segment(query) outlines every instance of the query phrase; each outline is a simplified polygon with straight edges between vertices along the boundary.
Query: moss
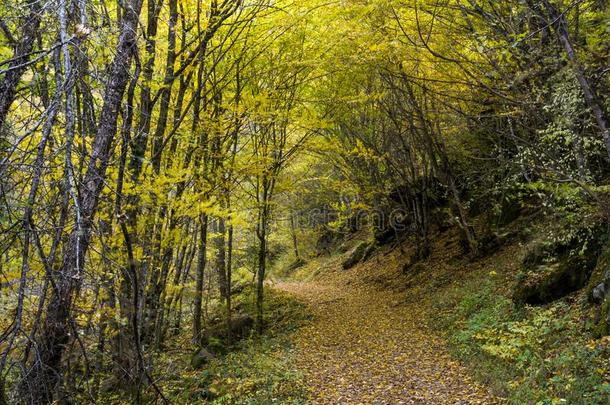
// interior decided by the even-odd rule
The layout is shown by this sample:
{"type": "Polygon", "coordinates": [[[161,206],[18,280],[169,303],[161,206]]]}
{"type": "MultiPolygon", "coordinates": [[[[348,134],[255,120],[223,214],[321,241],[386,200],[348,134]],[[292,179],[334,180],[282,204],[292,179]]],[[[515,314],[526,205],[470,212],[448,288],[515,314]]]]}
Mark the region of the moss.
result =
{"type": "Polygon", "coordinates": [[[541,265],[532,270],[528,271],[521,281],[516,284],[514,298],[517,303],[526,303],[535,305],[548,303],[565,296],[585,286],[589,277],[591,265],[587,259],[580,256],[566,258],[561,261],[548,265],[541,265]]]}
{"type": "Polygon", "coordinates": [[[367,259],[373,252],[375,244],[370,242],[362,242],[356,246],[356,247],[349,255],[346,260],[343,261],[342,266],[344,270],[350,269],[351,268],[362,261],[367,259]]]}
{"type": "Polygon", "coordinates": [[[610,300],[606,300],[600,309],[599,316],[599,320],[594,328],[593,335],[598,338],[609,335],[610,333],[610,323],[608,320],[610,313],[610,300]]]}
{"type": "Polygon", "coordinates": [[[594,288],[604,281],[604,278],[607,271],[610,270],[610,244],[606,244],[603,249],[599,257],[595,268],[592,273],[589,281],[587,287],[587,295],[590,299],[592,296],[592,292],[594,288]]]}
{"type": "Polygon", "coordinates": [[[606,252],[602,254],[604,243],[606,239],[605,224],[597,223],[596,224],[583,227],[571,232],[566,231],[566,237],[553,241],[545,241],[532,247],[525,256],[522,262],[523,277],[518,280],[514,290],[514,301],[520,304],[526,303],[535,305],[548,303],[565,296],[588,285],[589,293],[595,286],[593,279],[600,279],[604,271],[600,266],[605,268],[610,255],[606,252]]]}

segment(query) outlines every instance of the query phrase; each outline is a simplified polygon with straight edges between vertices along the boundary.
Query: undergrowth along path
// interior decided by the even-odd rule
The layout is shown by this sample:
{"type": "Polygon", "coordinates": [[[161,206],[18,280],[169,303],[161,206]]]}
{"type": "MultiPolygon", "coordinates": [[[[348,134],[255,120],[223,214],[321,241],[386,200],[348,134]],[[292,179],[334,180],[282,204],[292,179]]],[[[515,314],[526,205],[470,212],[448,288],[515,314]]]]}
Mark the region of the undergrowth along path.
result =
{"type": "Polygon", "coordinates": [[[297,366],[303,374],[313,403],[328,404],[346,403],[353,404],[477,404],[500,403],[486,389],[473,381],[463,367],[449,355],[442,340],[429,332],[424,325],[421,304],[405,302],[404,296],[392,291],[377,288],[348,276],[345,272],[338,270],[314,281],[304,282],[279,282],[275,287],[290,293],[307,304],[314,316],[312,322],[299,329],[294,336],[297,353],[297,366]]]}

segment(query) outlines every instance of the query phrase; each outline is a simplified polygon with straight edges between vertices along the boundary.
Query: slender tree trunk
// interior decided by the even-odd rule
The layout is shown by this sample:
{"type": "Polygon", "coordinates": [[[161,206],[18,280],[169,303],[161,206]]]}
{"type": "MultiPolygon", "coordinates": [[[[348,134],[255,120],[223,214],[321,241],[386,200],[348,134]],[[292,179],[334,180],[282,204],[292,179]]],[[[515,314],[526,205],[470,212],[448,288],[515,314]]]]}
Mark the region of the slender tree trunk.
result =
{"type": "Polygon", "coordinates": [[[0,128],[2,128],[11,105],[15,99],[17,87],[22,76],[27,69],[30,58],[40,26],[43,11],[41,6],[43,3],[39,0],[32,0],[28,2],[29,12],[28,16],[21,21],[19,25],[22,32],[22,37],[15,45],[11,62],[8,65],[7,70],[0,84],[0,128]]]}
{"type": "Polygon", "coordinates": [[[111,145],[117,130],[117,121],[120,104],[130,76],[130,66],[135,50],[139,15],[142,4],[140,0],[133,0],[125,3],[124,15],[120,25],[120,34],[115,56],[111,65],[98,127],[93,143],[92,152],[82,186],[81,197],[82,227],[72,232],[64,250],[64,256],[60,270],[53,274],[54,282],[53,294],[46,308],[46,316],[38,344],[39,352],[33,367],[26,379],[23,387],[34,403],[49,403],[53,401],[53,393],[60,380],[63,351],[70,338],[70,327],[72,320],[71,310],[75,295],[82,282],[85,255],[89,246],[93,221],[97,208],[99,197],[103,187],[110,155],[111,145]]]}
{"type": "Polygon", "coordinates": [[[160,174],[161,164],[162,150],[164,146],[164,137],[169,114],[171,97],[173,84],[175,80],[174,69],[176,58],[176,25],[178,13],[177,8],[177,0],[169,0],[170,15],[168,21],[168,34],[167,38],[168,46],[168,51],[165,66],[165,72],[161,97],[161,101],[152,150],[152,163],[153,169],[156,174],[160,174]]]}
{"type": "MultiPolygon", "coordinates": [[[[154,216],[153,221],[156,217],[156,223],[153,229],[153,247],[151,260],[149,286],[146,296],[146,309],[147,315],[144,326],[144,334],[143,338],[147,341],[153,341],[158,344],[159,311],[163,308],[161,297],[164,290],[165,277],[172,256],[171,246],[165,249],[162,248],[162,243],[164,231],[164,226],[168,212],[167,204],[163,203],[159,206],[158,215],[154,216]]],[[[161,174],[162,156],[164,146],[164,138],[168,121],[174,76],[174,66],[176,58],[176,34],[175,29],[177,18],[177,0],[169,0],[170,15],[168,21],[168,31],[167,36],[168,48],[165,65],[165,71],[159,111],[152,147],[152,165],[155,176],[161,174]]],[[[153,193],[153,203],[156,207],[156,195],[153,193]]],[[[169,222],[170,232],[172,225],[171,212],[169,222]]]]}
{"type": "MultiPolygon", "coordinates": [[[[181,287],[178,294],[178,298],[176,304],[176,317],[174,323],[174,334],[177,334],[180,330],[182,322],[183,311],[182,310],[182,304],[184,292],[184,287],[188,278],[190,274],[190,271],[195,254],[197,250],[197,245],[199,241],[198,237],[194,244],[191,248],[187,259],[185,268],[181,276],[181,287]]],[[[199,227],[196,227],[196,232],[199,232],[199,227]]]]}
{"type": "Polygon", "coordinates": [[[202,328],[202,304],[204,281],[206,262],[208,215],[204,214],[200,214],[200,229],[198,255],[196,270],[196,282],[194,302],[193,329],[193,341],[199,343],[201,338],[202,328]]]}
{"type": "Polygon", "coordinates": [[[267,187],[263,186],[264,189],[263,194],[261,211],[259,215],[259,220],[257,228],[257,235],[259,244],[258,257],[257,279],[256,300],[257,313],[256,324],[258,333],[262,335],[264,328],[264,315],[263,311],[264,291],[264,285],[266,269],[267,243],[267,218],[268,216],[267,187]]]}
{"type": "Polygon", "coordinates": [[[264,284],[266,268],[266,229],[261,228],[259,235],[258,267],[257,274],[257,293],[256,298],[257,316],[256,321],[258,334],[262,334],[264,329],[263,309],[264,293],[264,284]]]}
{"type": "Polygon", "coordinates": [[[140,96],[140,107],[138,115],[139,119],[135,135],[132,144],[132,156],[130,162],[130,169],[133,179],[137,180],[141,172],[150,132],[151,121],[154,104],[151,93],[151,85],[153,77],[156,57],[156,38],[158,27],[158,19],[162,8],[163,0],[147,0],[147,19],[146,40],[145,44],[146,56],[142,72],[142,82],[140,96]]]}
{"type": "MultiPolygon", "coordinates": [[[[0,361],[0,377],[4,372],[7,360],[21,326],[27,277],[29,270],[29,262],[31,238],[34,232],[33,215],[33,209],[41,179],[44,166],[44,157],[47,146],[59,107],[62,94],[58,89],[53,101],[49,107],[47,120],[43,128],[42,138],[38,146],[36,159],[33,165],[34,171],[32,179],[32,183],[29,194],[23,217],[23,224],[24,230],[21,272],[15,320],[13,328],[13,332],[8,340],[7,346],[2,353],[0,361]]],[[[61,83],[61,70],[59,66],[59,56],[56,57],[56,73],[58,77],[57,83],[61,83]]],[[[0,389],[3,388],[3,382],[0,378],[0,389]]],[[[28,348],[25,352],[29,352],[28,348]]]]}
{"type": "Polygon", "coordinates": [[[558,39],[564,50],[581,89],[586,103],[590,108],[602,136],[607,152],[610,159],[610,131],[608,127],[608,119],[606,113],[602,107],[596,94],[587,77],[571,42],[565,17],[558,9],[547,0],[542,1],[549,15],[550,20],[558,39]]]}
{"type": "Polygon", "coordinates": [[[226,233],[226,224],[224,218],[218,217],[216,224],[216,234],[214,240],[216,251],[216,269],[218,280],[219,293],[222,299],[226,302],[228,293],[226,266],[226,253],[225,249],[226,233]]]}
{"type": "Polygon", "coordinates": [[[293,249],[296,260],[300,260],[300,256],[298,246],[298,242],[295,223],[296,222],[295,215],[291,212],[290,219],[290,226],[291,234],[293,245],[293,249]]]}
{"type": "Polygon", "coordinates": [[[231,326],[232,320],[232,293],[231,289],[232,279],[232,271],[233,249],[233,241],[234,231],[233,224],[230,224],[228,230],[227,255],[227,269],[226,273],[227,277],[227,291],[226,306],[227,328],[227,344],[231,345],[232,339],[232,330],[231,326]]]}

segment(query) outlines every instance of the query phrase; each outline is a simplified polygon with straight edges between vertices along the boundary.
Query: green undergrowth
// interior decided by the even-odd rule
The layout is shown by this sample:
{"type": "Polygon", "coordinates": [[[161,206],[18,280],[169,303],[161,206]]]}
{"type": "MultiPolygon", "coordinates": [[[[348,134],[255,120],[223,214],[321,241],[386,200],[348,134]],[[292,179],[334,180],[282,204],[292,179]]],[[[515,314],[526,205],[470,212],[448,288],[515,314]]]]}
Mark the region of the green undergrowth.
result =
{"type": "Polygon", "coordinates": [[[301,376],[292,366],[294,355],[292,347],[286,336],[265,336],[255,339],[249,339],[241,343],[238,349],[214,360],[202,370],[192,371],[182,374],[176,385],[166,384],[167,393],[172,399],[171,403],[194,404],[202,403],[223,404],[269,404],[273,403],[290,404],[300,404],[306,402],[306,392],[301,381],[301,376]]]}
{"type": "Polygon", "coordinates": [[[584,305],[581,297],[574,298],[570,305],[563,299],[543,307],[515,306],[511,300],[501,293],[500,282],[492,272],[479,274],[464,282],[457,283],[440,292],[434,304],[434,311],[439,315],[434,325],[446,334],[451,350],[478,378],[512,403],[557,404],[561,403],[582,404],[610,403],[610,351],[603,341],[596,341],[584,330],[582,309],[584,305]]]}
{"type": "MultiPolygon", "coordinates": [[[[306,403],[306,392],[300,375],[293,364],[295,354],[290,338],[292,332],[309,319],[305,306],[286,294],[270,288],[266,290],[265,317],[268,327],[263,336],[258,336],[253,332],[248,337],[237,343],[225,355],[219,355],[199,370],[194,370],[189,365],[186,357],[180,360],[180,365],[172,367],[177,358],[170,353],[161,355],[160,363],[168,365],[161,386],[171,403],[188,404],[208,403],[213,404],[299,404],[306,403]]],[[[235,299],[250,303],[251,289],[247,289],[235,299]]],[[[244,310],[249,313],[254,310],[254,305],[244,305],[244,310]]]]}
{"type": "Polygon", "coordinates": [[[301,282],[311,281],[324,272],[330,267],[332,267],[332,263],[342,259],[343,255],[337,252],[334,252],[330,255],[322,255],[317,257],[313,257],[303,262],[303,264],[295,268],[290,268],[290,266],[283,263],[281,263],[273,269],[271,277],[274,279],[301,282]]]}

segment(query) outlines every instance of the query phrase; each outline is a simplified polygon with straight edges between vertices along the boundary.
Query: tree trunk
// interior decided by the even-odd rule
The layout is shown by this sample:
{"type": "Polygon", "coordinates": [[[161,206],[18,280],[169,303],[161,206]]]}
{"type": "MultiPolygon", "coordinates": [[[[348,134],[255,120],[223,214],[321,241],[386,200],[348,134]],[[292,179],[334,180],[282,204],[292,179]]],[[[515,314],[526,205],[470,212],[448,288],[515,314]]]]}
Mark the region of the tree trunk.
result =
{"type": "Polygon", "coordinates": [[[295,215],[291,212],[290,219],[290,226],[291,234],[293,245],[293,249],[296,260],[300,260],[300,256],[298,246],[298,241],[296,232],[296,228],[295,221],[296,223],[295,215]]]}
{"type": "Polygon", "coordinates": [[[200,228],[198,256],[196,271],[196,284],[194,301],[193,330],[193,342],[197,343],[200,341],[202,329],[202,301],[205,270],[206,264],[207,232],[208,218],[206,214],[200,214],[200,228]]]}
{"type": "Polygon", "coordinates": [[[142,4],[140,0],[127,2],[123,18],[120,24],[120,35],[115,56],[111,65],[98,127],[93,143],[92,152],[82,186],[81,197],[82,227],[72,232],[64,249],[64,257],[60,269],[53,274],[54,286],[52,296],[46,308],[46,316],[38,343],[38,355],[31,371],[26,377],[22,389],[25,398],[31,398],[33,403],[49,403],[53,401],[53,392],[60,381],[62,356],[65,347],[70,339],[71,311],[76,292],[82,283],[85,256],[91,237],[91,232],[100,194],[104,185],[112,142],[116,133],[119,108],[130,77],[130,66],[135,50],[139,15],[142,4]]]}
{"type": "Polygon", "coordinates": [[[608,120],[606,114],[598,100],[596,93],[590,84],[579,61],[575,51],[572,45],[567,27],[567,23],[564,14],[559,12],[548,0],[543,1],[549,15],[549,19],[554,29],[558,39],[564,50],[584,96],[586,103],[591,110],[601,133],[607,152],[610,159],[610,131],[608,127],[608,120]]]}
{"type": "Polygon", "coordinates": [[[216,225],[216,234],[214,239],[216,251],[216,269],[218,280],[219,293],[222,299],[226,302],[228,293],[226,266],[226,253],[225,249],[226,227],[225,218],[218,218],[216,225]]]}
{"type": "MultiPolygon", "coordinates": [[[[257,311],[256,324],[258,333],[262,335],[264,328],[263,310],[264,292],[264,283],[266,270],[267,232],[267,208],[263,207],[261,212],[257,231],[257,235],[259,242],[257,276],[256,305],[257,311]]],[[[263,201],[267,201],[265,197],[263,201]]]]}
{"type": "Polygon", "coordinates": [[[27,68],[34,45],[40,26],[42,14],[41,1],[37,0],[28,1],[30,11],[27,17],[23,18],[19,25],[23,33],[22,38],[15,45],[12,59],[8,66],[3,79],[0,83],[0,129],[2,128],[11,105],[15,98],[17,87],[22,76],[27,68]]]}
{"type": "Polygon", "coordinates": [[[227,344],[231,344],[232,338],[231,323],[232,317],[231,296],[232,292],[231,290],[232,276],[233,242],[233,235],[234,229],[231,223],[228,230],[227,255],[227,269],[226,273],[227,277],[227,291],[226,306],[227,328],[227,344]]]}

